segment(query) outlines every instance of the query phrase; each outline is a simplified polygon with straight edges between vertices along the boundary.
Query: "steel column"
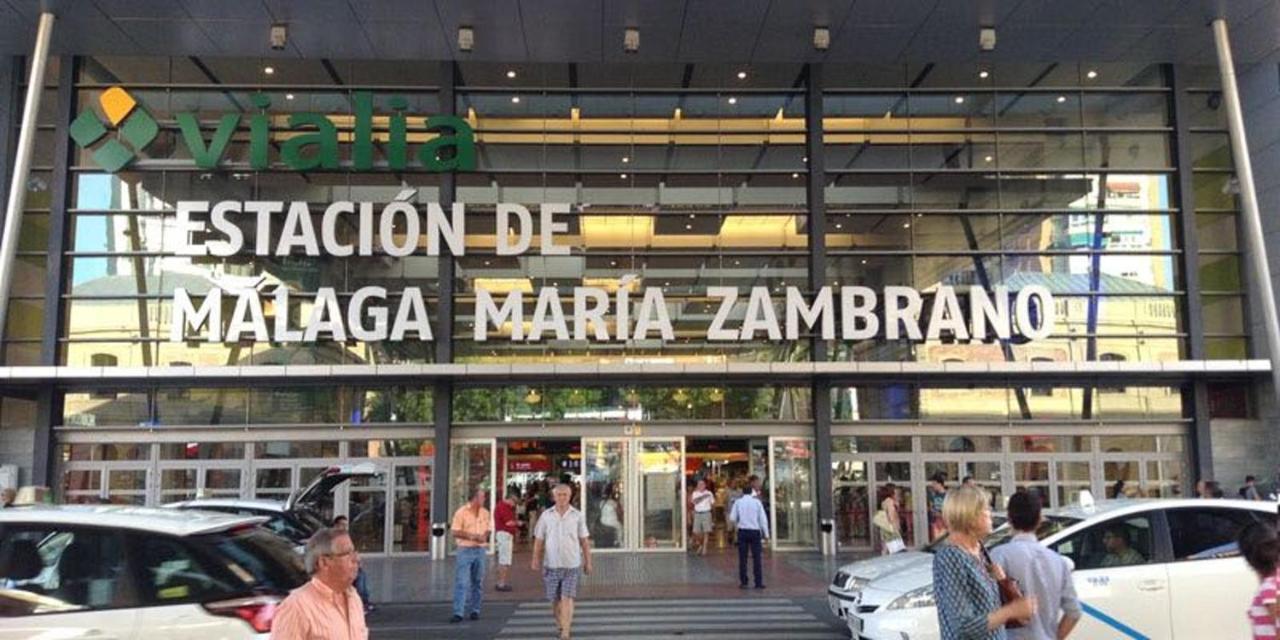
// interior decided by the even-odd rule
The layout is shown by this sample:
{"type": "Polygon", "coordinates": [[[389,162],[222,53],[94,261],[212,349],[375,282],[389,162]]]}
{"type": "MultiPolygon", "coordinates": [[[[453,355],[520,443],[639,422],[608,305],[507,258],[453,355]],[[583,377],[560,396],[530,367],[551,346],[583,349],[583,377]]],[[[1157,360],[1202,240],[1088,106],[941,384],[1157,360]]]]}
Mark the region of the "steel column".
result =
{"type": "Polygon", "coordinates": [[[1212,25],[1228,122],[1232,151],[1242,204],[1242,217],[1245,227],[1254,293],[1262,307],[1267,344],[1271,366],[1272,391],[1280,404],[1280,384],[1276,383],[1280,370],[1280,328],[1256,192],[1227,27],[1225,19],[1216,18],[1212,25]]]}
{"type": "MultiPolygon", "coordinates": [[[[1193,163],[1189,147],[1191,132],[1186,90],[1185,76],[1177,67],[1169,66],[1173,86],[1172,117],[1175,129],[1174,154],[1178,177],[1175,193],[1177,201],[1183,282],[1186,293],[1183,318],[1188,336],[1188,359],[1198,361],[1205,359],[1205,342],[1203,332],[1203,305],[1198,261],[1199,243],[1195,209],[1193,163]]],[[[1198,478],[1213,478],[1212,443],[1207,384],[1200,380],[1184,387],[1184,414],[1192,419],[1191,438],[1191,463],[1198,478]]]]}
{"type": "MultiPolygon", "coordinates": [[[[433,527],[432,557],[442,559],[446,556],[449,513],[450,462],[453,384],[448,380],[439,380],[434,386],[433,420],[434,432],[434,450],[431,504],[433,527]]],[[[438,297],[435,334],[435,362],[446,363],[453,361],[453,330],[454,322],[453,303],[455,259],[445,244],[438,259],[438,297]]],[[[438,114],[453,116],[456,112],[455,85],[457,81],[456,67],[451,61],[440,64],[441,77],[438,114]]],[[[446,210],[450,209],[456,197],[456,174],[447,171],[441,175],[439,199],[441,207],[446,210]]]]}
{"type": "MultiPolygon", "coordinates": [[[[825,175],[823,125],[823,89],[822,64],[813,62],[807,66],[805,105],[807,170],[806,174],[809,256],[808,288],[813,297],[826,285],[825,206],[825,175]]],[[[822,378],[811,381],[811,402],[814,426],[814,473],[820,548],[824,554],[834,554],[836,550],[832,498],[831,453],[832,449],[830,383],[822,378]]],[[[814,335],[810,341],[810,358],[814,361],[826,361],[828,357],[827,345],[820,335],[814,335]]]]}
{"type": "Polygon", "coordinates": [[[37,119],[47,65],[49,48],[55,16],[47,12],[40,15],[24,104],[21,128],[14,160],[4,222],[3,234],[0,238],[0,338],[4,338],[7,310],[22,219],[22,212],[25,206],[26,190],[36,133],[37,119]]]}

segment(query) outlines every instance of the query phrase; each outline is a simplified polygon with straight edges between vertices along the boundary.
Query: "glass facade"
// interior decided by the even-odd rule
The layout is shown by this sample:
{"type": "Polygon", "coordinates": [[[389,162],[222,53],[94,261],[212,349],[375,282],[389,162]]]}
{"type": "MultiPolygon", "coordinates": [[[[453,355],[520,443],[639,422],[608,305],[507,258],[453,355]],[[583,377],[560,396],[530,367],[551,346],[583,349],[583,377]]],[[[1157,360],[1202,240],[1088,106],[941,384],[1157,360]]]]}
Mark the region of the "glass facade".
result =
{"type": "MultiPolygon", "coordinates": [[[[928,541],[925,482],[936,473],[971,475],[998,496],[1030,486],[1055,505],[1124,480],[1152,495],[1178,495],[1188,481],[1188,388],[1162,377],[1113,383],[1071,376],[1035,387],[937,376],[859,384],[839,379],[575,379],[268,384],[278,365],[539,364],[659,365],[903,362],[929,365],[1110,362],[1158,365],[1192,360],[1189,318],[1203,323],[1204,359],[1248,357],[1247,312],[1229,143],[1212,88],[1196,80],[1176,92],[1171,66],[1124,64],[824,66],[816,95],[808,95],[816,66],[628,64],[438,66],[281,59],[268,77],[255,59],[80,58],[66,105],[51,84],[32,181],[4,350],[6,363],[94,367],[237,367],[255,382],[112,384],[60,389],[59,459],[63,496],[157,503],[205,495],[281,498],[304,485],[333,457],[376,461],[385,475],[341,490],[329,510],[378,514],[359,525],[362,552],[426,552],[430,502],[460,503],[471,489],[500,487],[506,438],[582,439],[572,459],[592,508],[653,503],[652,514],[619,514],[618,545],[682,546],[683,516],[664,502],[681,491],[679,467],[693,457],[742,466],[767,477],[780,532],[795,546],[813,546],[819,537],[814,493],[832,485],[840,540],[854,546],[872,545],[866,511],[890,483],[901,485],[911,540],[928,541]],[[764,287],[781,318],[788,286],[811,294],[814,286],[910,287],[922,293],[927,319],[940,287],[1045,288],[1054,295],[1055,329],[1043,340],[827,340],[805,327],[795,340],[712,341],[705,334],[720,306],[707,287],[734,287],[742,294],[727,316],[740,324],[751,288],[764,287]],[[314,226],[335,200],[388,204],[409,189],[416,205],[452,200],[466,206],[465,256],[419,249],[407,256],[319,257],[297,248],[287,255],[186,256],[181,247],[217,236],[187,237],[175,210],[178,201],[270,200],[310,202],[314,226]],[[420,289],[438,340],[321,340],[316,343],[169,341],[175,290],[187,290],[197,304],[214,289],[289,293],[288,305],[265,304],[266,322],[297,329],[306,323],[322,290],[333,289],[344,309],[359,288],[384,286],[392,310],[406,287],[420,289]],[[539,289],[554,287],[563,307],[572,308],[574,286],[599,287],[611,295],[661,287],[675,339],[511,341],[512,325],[476,327],[477,291],[524,292],[524,316],[533,316],[539,289]],[[159,130],[125,169],[107,173],[91,149],[73,147],[65,168],[49,153],[59,113],[92,110],[117,86],[148,111],[159,130]],[[519,256],[499,255],[498,204],[569,203],[556,239],[567,255],[541,255],[536,249],[519,256]],[[392,139],[403,134],[412,154],[434,138],[424,118],[452,112],[475,132],[475,171],[439,173],[399,160],[392,139]],[[292,117],[317,113],[339,142],[333,163],[298,172],[292,117]],[[449,454],[469,472],[433,485],[434,433],[445,418],[458,435],[449,454]],[[226,129],[220,167],[204,169],[184,137],[196,132],[208,144],[226,129]],[[743,438],[742,461],[688,448],[693,438],[743,438]],[[828,470],[813,437],[814,424],[832,425],[836,453],[828,470]],[[1184,260],[1183,216],[1193,209],[1199,253],[1184,260]],[[49,261],[61,261],[60,298],[45,298],[49,261]],[[51,203],[50,182],[59,168],[67,170],[66,203],[51,203]],[[65,237],[50,239],[50,213],[66,212],[65,237]],[[1180,181],[1179,153],[1190,155],[1190,202],[1180,181]],[[354,140],[365,134],[375,140],[371,157],[361,158],[354,140]],[[364,100],[372,100],[371,131],[359,131],[364,100]],[[57,335],[44,336],[48,311],[58,311],[57,335]],[[42,362],[41,341],[57,344],[53,362],[42,362]],[[157,443],[118,436],[143,427],[157,443]],[[255,150],[253,126],[264,126],[267,145],[255,150]],[[1188,291],[1188,269],[1195,269],[1200,290],[1188,291]],[[588,451],[588,435],[609,445],[588,451]]],[[[261,239],[251,216],[233,219],[246,237],[271,246],[282,239],[278,223],[261,239]]],[[[360,234],[355,225],[337,230],[344,243],[360,234]]],[[[638,316],[642,296],[630,296],[630,317],[638,316]]]]}

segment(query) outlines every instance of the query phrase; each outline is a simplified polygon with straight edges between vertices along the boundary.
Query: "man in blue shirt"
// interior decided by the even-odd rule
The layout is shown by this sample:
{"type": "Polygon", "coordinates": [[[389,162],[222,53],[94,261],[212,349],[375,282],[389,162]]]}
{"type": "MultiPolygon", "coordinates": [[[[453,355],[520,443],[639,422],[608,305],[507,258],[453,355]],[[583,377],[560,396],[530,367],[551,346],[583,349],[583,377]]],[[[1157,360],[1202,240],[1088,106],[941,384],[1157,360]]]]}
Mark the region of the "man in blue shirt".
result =
{"type": "Polygon", "coordinates": [[[1039,601],[1036,613],[1024,627],[1008,630],[1008,640],[1063,640],[1070,634],[1081,616],[1080,604],[1073,584],[1070,565],[1067,560],[1038,542],[1036,532],[1041,522],[1041,503],[1039,498],[1027,492],[1018,492],[1011,497],[1007,507],[1009,520],[1016,533],[1008,543],[993,548],[990,552],[993,561],[1003,568],[1007,576],[1016,579],[1024,596],[1034,597],[1039,601]]]}
{"type": "Polygon", "coordinates": [[[738,532],[738,549],[740,588],[744,589],[748,588],[748,576],[746,564],[748,551],[752,557],[756,590],[765,588],[762,572],[762,555],[763,541],[769,537],[768,520],[762,503],[759,498],[759,478],[753,474],[748,480],[749,484],[742,497],[735,502],[728,518],[736,525],[738,532]]]}

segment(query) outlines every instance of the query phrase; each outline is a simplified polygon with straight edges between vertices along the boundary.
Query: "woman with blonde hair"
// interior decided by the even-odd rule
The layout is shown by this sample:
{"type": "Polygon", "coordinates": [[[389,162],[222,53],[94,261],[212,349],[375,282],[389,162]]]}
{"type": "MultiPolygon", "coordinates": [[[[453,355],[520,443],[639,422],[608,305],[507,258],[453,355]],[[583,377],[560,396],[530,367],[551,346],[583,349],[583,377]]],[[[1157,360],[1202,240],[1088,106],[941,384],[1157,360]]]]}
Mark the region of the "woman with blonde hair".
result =
{"type": "Polygon", "coordinates": [[[1035,598],[1018,598],[1003,606],[997,581],[1005,579],[1003,570],[989,560],[983,541],[992,529],[989,494],[978,487],[963,486],[948,493],[943,503],[942,516],[950,533],[945,543],[938,547],[933,560],[934,588],[942,640],[1006,640],[1005,626],[1011,622],[1024,622],[1036,614],[1035,598]]]}

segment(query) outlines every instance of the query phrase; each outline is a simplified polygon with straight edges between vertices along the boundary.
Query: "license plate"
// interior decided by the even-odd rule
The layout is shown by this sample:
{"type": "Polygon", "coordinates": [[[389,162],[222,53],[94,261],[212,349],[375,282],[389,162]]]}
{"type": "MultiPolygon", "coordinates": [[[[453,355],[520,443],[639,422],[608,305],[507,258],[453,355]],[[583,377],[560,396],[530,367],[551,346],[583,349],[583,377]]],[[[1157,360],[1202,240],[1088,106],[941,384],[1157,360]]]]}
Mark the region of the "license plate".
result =
{"type": "Polygon", "coordinates": [[[844,618],[844,610],[840,605],[840,601],[833,597],[828,597],[829,605],[833,615],[839,618],[844,618]]]}
{"type": "Polygon", "coordinates": [[[863,623],[859,617],[850,615],[848,619],[848,625],[851,631],[855,634],[860,635],[863,629],[863,623]]]}

